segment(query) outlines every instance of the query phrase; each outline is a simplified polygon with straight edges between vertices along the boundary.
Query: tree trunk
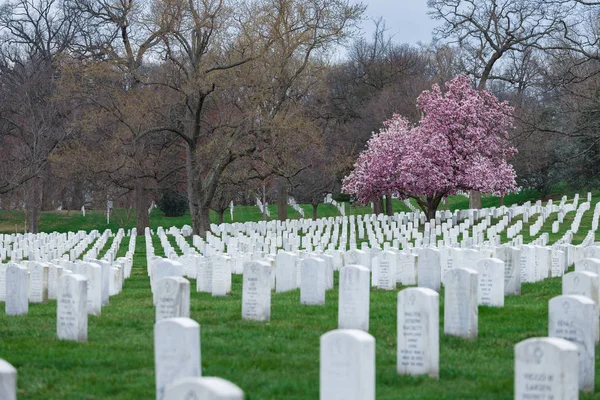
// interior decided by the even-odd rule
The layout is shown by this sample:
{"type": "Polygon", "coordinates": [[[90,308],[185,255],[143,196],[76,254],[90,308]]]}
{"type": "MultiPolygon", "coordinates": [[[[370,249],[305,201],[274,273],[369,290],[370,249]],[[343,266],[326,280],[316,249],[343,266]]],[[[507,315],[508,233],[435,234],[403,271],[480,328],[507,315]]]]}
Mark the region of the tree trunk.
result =
{"type": "Polygon", "coordinates": [[[316,204],[312,204],[313,210],[313,212],[312,219],[315,220],[317,219],[317,213],[318,203],[316,204]]]}
{"type": "Polygon", "coordinates": [[[381,213],[382,211],[382,204],[380,200],[381,199],[376,199],[373,203],[374,206],[373,209],[374,214],[377,215],[381,213]]]}
{"type": "Polygon", "coordinates": [[[469,195],[469,208],[472,209],[481,209],[482,207],[482,199],[481,192],[472,190],[469,195]]]}
{"type": "Polygon", "coordinates": [[[501,207],[504,206],[504,196],[501,196],[500,199],[500,205],[501,207]]]}
{"type": "Polygon", "coordinates": [[[288,184],[287,179],[283,178],[284,177],[279,177],[277,181],[278,188],[277,195],[277,206],[278,220],[285,221],[288,217],[287,209],[288,189],[288,184]]]}
{"type": "Polygon", "coordinates": [[[41,201],[41,189],[40,184],[37,179],[32,179],[29,184],[29,189],[27,195],[27,199],[26,204],[27,210],[28,228],[30,233],[39,233],[39,224],[41,201]]]}
{"type": "Polygon", "coordinates": [[[224,220],[224,214],[225,210],[219,210],[218,212],[219,220],[219,224],[223,224],[224,220]]]}
{"type": "Polygon", "coordinates": [[[195,148],[189,144],[186,149],[186,173],[187,183],[188,201],[192,222],[192,227],[194,234],[198,235],[203,238],[207,237],[205,232],[210,231],[209,206],[203,201],[205,196],[203,192],[202,181],[197,164],[197,156],[195,148]]]}
{"type": "Polygon", "coordinates": [[[134,193],[136,212],[136,224],[137,236],[143,236],[145,233],[145,228],[149,226],[149,216],[148,209],[150,205],[148,203],[148,194],[145,187],[144,183],[142,179],[136,179],[134,183],[134,193]]]}
{"type": "Polygon", "coordinates": [[[387,196],[386,194],[386,202],[385,206],[386,210],[386,215],[389,216],[393,216],[393,209],[392,196],[388,194],[387,196]]]}
{"type": "Polygon", "coordinates": [[[436,196],[424,198],[420,197],[414,197],[417,203],[421,209],[426,215],[427,221],[434,219],[436,212],[443,197],[442,195],[436,195],[436,196]]]}

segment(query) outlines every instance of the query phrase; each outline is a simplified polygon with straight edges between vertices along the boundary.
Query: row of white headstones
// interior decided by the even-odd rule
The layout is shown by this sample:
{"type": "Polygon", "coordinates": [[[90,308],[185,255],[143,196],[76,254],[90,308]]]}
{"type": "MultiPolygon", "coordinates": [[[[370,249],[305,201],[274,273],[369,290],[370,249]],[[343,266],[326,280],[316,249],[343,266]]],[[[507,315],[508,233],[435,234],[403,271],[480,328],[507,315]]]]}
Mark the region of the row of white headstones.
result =
{"type": "MultiPolygon", "coordinates": [[[[552,213],[558,213],[560,221],[569,211],[578,210],[570,229],[553,245],[554,249],[561,245],[570,244],[573,236],[578,231],[581,218],[590,207],[589,202],[577,206],[577,202],[558,206],[550,204],[544,207],[539,204],[507,208],[459,211],[442,223],[443,219],[449,217],[449,212],[441,212],[439,218],[424,223],[424,232],[418,231],[419,222],[423,215],[418,213],[398,214],[392,217],[370,215],[345,218],[339,217],[313,221],[305,220],[226,224],[214,227],[216,234],[208,233],[206,241],[197,236],[193,236],[193,245],[205,256],[221,253],[232,255],[239,253],[254,253],[258,251],[274,254],[281,249],[288,251],[323,252],[330,254],[356,248],[356,231],[359,239],[368,236],[368,242],[362,242],[362,248],[407,249],[423,247],[460,247],[464,249],[474,246],[491,247],[500,244],[500,235],[504,230],[512,240],[507,244],[520,246],[524,243],[522,235],[518,235],[529,215],[541,214],[539,218],[530,228],[530,233],[536,236],[544,223],[552,213]],[[509,226],[514,217],[523,214],[523,219],[509,226]],[[498,223],[492,226],[492,217],[498,218],[502,217],[498,223]],[[462,234],[462,241],[457,240],[462,234]]],[[[175,227],[168,231],[176,237],[177,244],[184,255],[189,253],[190,245],[175,227]]],[[[596,231],[600,214],[600,208],[597,204],[593,213],[592,231],[596,231]]],[[[531,243],[546,246],[549,240],[549,234],[545,233],[531,243]]],[[[167,258],[174,250],[168,243],[163,245],[167,258]]],[[[583,242],[584,246],[594,241],[592,237],[583,242]]],[[[158,231],[160,238],[164,232],[158,231]]]]}
{"type": "MultiPolygon", "coordinates": [[[[301,301],[305,304],[322,304],[324,301],[324,287],[326,282],[326,278],[330,275],[329,272],[331,272],[331,278],[332,278],[332,269],[329,265],[331,260],[326,257],[321,257],[325,259],[313,259],[307,258],[306,262],[302,262],[303,267],[301,269],[304,271],[299,275],[305,279],[301,279],[301,283],[305,282],[305,285],[300,284],[301,290],[301,301]],[[318,283],[322,281],[322,285],[318,283]],[[303,297],[302,293],[306,294],[303,297]],[[317,284],[313,283],[317,282],[317,284]]],[[[391,253],[393,256],[393,251],[387,252],[389,260],[386,260],[386,252],[382,253],[381,262],[376,258],[374,263],[374,276],[378,274],[378,279],[372,279],[372,283],[374,281],[378,283],[378,285],[383,281],[389,282],[394,281],[392,277],[396,274],[390,273],[393,271],[394,257],[388,255],[391,253]]],[[[211,273],[211,286],[216,287],[221,286],[223,294],[227,294],[231,289],[231,271],[229,271],[229,282],[227,285],[227,274],[211,273]],[[215,281],[214,277],[216,277],[217,285],[214,284],[215,281]],[[223,279],[219,279],[219,277],[224,277],[223,279]]],[[[253,319],[265,319],[264,318],[265,312],[255,312],[261,308],[254,305],[259,304],[257,305],[264,304],[265,303],[253,300],[248,300],[242,303],[246,305],[245,310],[245,318],[253,319]],[[256,316],[253,318],[252,315],[256,316]]],[[[269,301],[268,314],[270,314],[270,290],[274,285],[275,279],[275,275],[273,272],[273,260],[270,259],[271,263],[267,264],[269,271],[269,278],[267,281],[271,284],[268,290],[269,296],[269,301]]],[[[434,263],[424,262],[430,257],[425,253],[421,255],[422,262],[419,265],[430,265],[439,264],[439,262],[434,263]]],[[[164,267],[164,265],[156,269],[161,272],[154,275],[157,277],[166,273],[170,275],[169,269],[164,267]]],[[[430,269],[424,268],[425,269],[419,268],[419,272],[422,277],[427,276],[427,271],[430,269]]],[[[366,321],[367,327],[361,329],[368,330],[368,301],[367,299],[366,321]]],[[[434,276],[433,278],[429,277],[435,282],[435,270],[438,270],[438,276],[441,272],[440,268],[433,268],[434,276]]],[[[366,280],[367,296],[368,300],[368,284],[369,278],[368,275],[366,280]]],[[[188,316],[189,314],[189,293],[187,302],[188,316]]],[[[216,262],[215,265],[223,264],[227,264],[227,262],[216,262]]],[[[428,279],[420,279],[419,283],[425,282],[428,279]]],[[[348,251],[347,258],[353,258],[348,255],[353,253],[348,251]]],[[[333,283],[333,279],[327,279],[327,281],[331,281],[331,288],[333,283]]],[[[283,271],[287,268],[278,268],[277,271],[281,270],[283,271]]],[[[354,317],[354,310],[349,314],[354,317]]],[[[252,295],[247,295],[246,298],[252,298],[252,295]]],[[[439,291],[439,279],[437,284],[437,288],[439,291]]],[[[160,307],[157,307],[157,320],[158,318],[158,311],[160,307]]],[[[360,255],[358,250],[354,253],[360,255]]],[[[357,295],[353,294],[349,297],[354,297],[357,295]]],[[[423,251],[433,250],[431,249],[425,249],[423,251]]],[[[203,264],[214,264],[209,262],[203,264]]],[[[499,275],[500,279],[504,274],[499,275]]],[[[161,242],[165,243],[162,239],[161,237],[161,242]]],[[[248,287],[253,286],[250,283],[248,287]]],[[[163,310],[168,308],[162,307],[163,310]]],[[[216,270],[220,270],[217,266],[216,270]]],[[[244,282],[246,282],[246,278],[244,278],[244,282]]],[[[152,278],[152,282],[156,281],[152,278]]],[[[200,279],[198,280],[202,281],[205,279],[200,279]]],[[[344,296],[340,295],[340,299],[344,296]]],[[[181,307],[181,309],[185,309],[185,307],[181,307]]],[[[256,298],[261,298],[261,295],[256,298]]],[[[246,276],[251,274],[245,274],[246,276]]],[[[279,282],[281,279],[277,279],[279,282]]],[[[80,283],[79,286],[83,286],[80,283]]],[[[434,283],[434,288],[436,284],[434,283]]],[[[394,286],[395,288],[395,281],[394,286]]],[[[86,333],[87,335],[87,328],[86,333]]]]}
{"type": "MultiPolygon", "coordinates": [[[[374,364],[374,350],[367,353],[360,353],[367,343],[375,342],[368,333],[371,274],[367,267],[358,265],[345,265],[340,272],[338,319],[339,332],[325,334],[322,340],[321,371],[321,398],[330,398],[326,393],[344,393],[342,399],[374,399],[374,370],[364,367],[374,364]],[[326,343],[330,334],[338,347],[328,350],[326,343]],[[338,343],[346,343],[338,335],[347,335],[348,347],[341,351],[338,343]],[[331,362],[331,351],[340,358],[331,362]],[[355,359],[346,355],[358,353],[362,355],[355,359]],[[352,360],[362,360],[355,365],[352,360]]],[[[599,326],[598,301],[600,293],[600,259],[584,258],[576,261],[576,271],[563,276],[563,295],[550,300],[549,336],[566,339],[575,344],[578,354],[578,367],[565,376],[574,376],[575,387],[585,391],[594,391],[594,343],[598,340],[599,326]]],[[[444,282],[445,289],[444,334],[474,339],[478,331],[478,305],[502,307],[505,294],[518,294],[520,289],[513,293],[505,293],[505,262],[495,258],[486,258],[478,261],[476,269],[456,268],[446,272],[444,282]]],[[[426,374],[437,378],[439,374],[439,310],[438,291],[423,287],[406,289],[398,293],[398,342],[397,365],[398,373],[413,375],[426,374]]],[[[181,276],[186,273],[186,266],[175,260],[155,258],[152,269],[157,322],[167,318],[189,317],[189,303],[190,283],[181,276]]],[[[275,269],[270,261],[254,261],[243,263],[242,319],[270,321],[271,292],[274,288],[274,274],[295,263],[284,262],[294,254],[278,253],[279,262],[275,269]]],[[[327,263],[316,256],[300,260],[300,304],[324,304],[325,298],[327,263]]],[[[541,361],[540,355],[534,365],[527,366],[517,351],[516,358],[515,393],[519,396],[558,393],[561,373],[544,367],[543,373],[557,380],[550,385],[536,385],[533,372],[541,361]]],[[[211,291],[206,284],[206,270],[197,274],[197,291],[211,291]]],[[[373,263],[380,271],[392,269],[393,261],[381,261],[373,263]]],[[[535,344],[541,349],[548,345],[556,346],[560,341],[541,339],[535,344]]],[[[587,247],[584,252],[589,255],[600,255],[600,247],[587,247]]],[[[213,295],[226,295],[230,289],[230,279],[221,292],[212,291],[213,295]]],[[[419,279],[419,286],[427,286],[431,281],[419,279]]],[[[529,339],[522,349],[530,349],[533,342],[529,339]]],[[[568,349],[573,347],[564,343],[557,347],[568,349]]],[[[157,356],[157,380],[160,361],[157,356]]],[[[215,279],[212,275],[212,285],[218,285],[215,279]]],[[[166,385],[157,383],[157,390],[166,385]]],[[[201,263],[205,268],[213,263],[201,263]]],[[[565,380],[566,387],[573,382],[565,380]]],[[[218,260],[215,265],[224,264],[218,260]]]]}

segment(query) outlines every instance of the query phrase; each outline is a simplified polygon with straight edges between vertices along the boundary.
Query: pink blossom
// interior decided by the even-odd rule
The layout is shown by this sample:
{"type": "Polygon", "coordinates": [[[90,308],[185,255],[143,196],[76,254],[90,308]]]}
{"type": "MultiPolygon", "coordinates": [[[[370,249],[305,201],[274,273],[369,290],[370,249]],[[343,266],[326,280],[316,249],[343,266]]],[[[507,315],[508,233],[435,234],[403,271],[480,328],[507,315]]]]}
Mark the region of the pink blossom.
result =
{"type": "Polygon", "coordinates": [[[395,115],[384,123],[384,127],[368,141],[366,149],[360,154],[352,172],[343,181],[342,190],[346,193],[356,195],[360,203],[376,200],[385,194],[394,194],[401,198],[412,197],[438,198],[461,191],[475,190],[500,195],[516,190],[515,171],[506,160],[517,152],[508,142],[508,131],[513,125],[513,108],[506,102],[500,102],[491,92],[474,90],[470,79],[465,76],[459,76],[446,83],[446,92],[442,93],[438,85],[433,85],[432,90],[423,92],[416,101],[423,115],[418,126],[411,126],[403,116],[395,115]]]}

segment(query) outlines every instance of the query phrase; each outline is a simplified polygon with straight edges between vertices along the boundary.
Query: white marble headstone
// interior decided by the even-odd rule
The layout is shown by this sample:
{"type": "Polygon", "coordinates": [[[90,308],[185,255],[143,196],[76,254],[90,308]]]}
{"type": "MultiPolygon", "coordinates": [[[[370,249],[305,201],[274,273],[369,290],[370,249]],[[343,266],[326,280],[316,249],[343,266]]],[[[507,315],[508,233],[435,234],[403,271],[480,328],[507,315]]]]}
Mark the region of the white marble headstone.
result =
{"type": "Polygon", "coordinates": [[[366,267],[358,265],[349,265],[342,268],[340,272],[338,314],[338,329],[359,329],[368,332],[369,326],[370,290],[369,280],[370,276],[370,272],[366,267]]]}
{"type": "Polygon", "coordinates": [[[4,360],[0,358],[0,399],[5,400],[17,400],[17,371],[11,364],[4,360]]]}
{"type": "Polygon", "coordinates": [[[320,400],[340,399],[349,400],[375,400],[375,339],[369,334],[361,330],[347,329],[340,329],[325,333],[320,340],[320,400]]]}
{"type": "Polygon", "coordinates": [[[210,400],[244,400],[244,393],[238,386],[224,379],[217,377],[193,377],[180,379],[171,384],[167,385],[163,400],[199,400],[203,399],[210,400]]]}
{"type": "Polygon", "coordinates": [[[180,276],[175,276],[171,277],[164,277],[155,282],[154,291],[155,317],[157,321],[168,318],[186,317],[190,317],[190,282],[186,279],[180,276]]]}
{"type": "Polygon", "coordinates": [[[418,272],[417,274],[419,287],[425,287],[439,292],[441,283],[440,251],[432,248],[424,248],[418,251],[418,272]]]}
{"type": "Polygon", "coordinates": [[[504,278],[505,266],[502,260],[494,258],[485,258],[480,260],[479,260],[475,268],[478,274],[478,304],[493,307],[504,307],[504,278]]]}
{"type": "Polygon", "coordinates": [[[427,288],[408,288],[398,292],[397,323],[397,370],[399,375],[428,375],[435,378],[439,378],[439,294],[431,289],[427,288]]]}
{"type": "Polygon", "coordinates": [[[81,275],[75,274],[65,274],[60,277],[57,299],[57,335],[60,340],[66,340],[83,342],[87,341],[88,320],[87,305],[87,278],[81,275]]]}
{"type": "Polygon", "coordinates": [[[196,321],[183,317],[179,318],[173,318],[163,319],[155,323],[154,328],[155,379],[157,400],[163,400],[166,386],[182,378],[201,377],[200,326],[196,321]]]}
{"type": "Polygon", "coordinates": [[[7,268],[6,277],[6,295],[5,308],[7,316],[20,315],[25,315],[28,313],[29,277],[29,272],[27,268],[17,264],[9,264],[7,268]]]}
{"type": "Polygon", "coordinates": [[[300,299],[301,304],[320,305],[325,304],[325,270],[326,266],[324,260],[317,258],[309,258],[302,259],[301,264],[301,276],[300,299]]]}
{"type": "Polygon", "coordinates": [[[276,260],[276,292],[284,292],[296,289],[296,260],[298,256],[296,254],[289,252],[281,251],[277,253],[276,260]]]}
{"type": "Polygon", "coordinates": [[[478,289],[478,276],[477,272],[471,269],[461,268],[455,268],[448,271],[445,277],[446,284],[445,289],[444,314],[444,334],[466,338],[475,338],[478,334],[478,301],[477,297],[478,289]]]}
{"type": "Polygon", "coordinates": [[[242,319],[261,321],[269,321],[271,309],[271,288],[270,281],[272,270],[270,263],[262,261],[253,261],[244,263],[243,276],[242,299],[242,319]]]}
{"type": "Polygon", "coordinates": [[[514,400],[542,399],[565,400],[578,399],[578,350],[577,346],[566,340],[558,338],[543,337],[539,338],[530,338],[515,344],[514,400]]]}
{"type": "Polygon", "coordinates": [[[509,246],[503,246],[496,248],[495,257],[503,261],[504,263],[504,287],[505,295],[520,295],[521,293],[520,255],[520,251],[518,248],[509,246]]]}
{"type": "Polygon", "coordinates": [[[578,347],[579,369],[578,380],[579,378],[579,389],[585,392],[590,392],[594,390],[595,363],[595,342],[598,320],[598,316],[596,305],[590,298],[579,295],[562,295],[552,298],[549,302],[549,321],[548,336],[562,338],[573,343],[578,347]]]}

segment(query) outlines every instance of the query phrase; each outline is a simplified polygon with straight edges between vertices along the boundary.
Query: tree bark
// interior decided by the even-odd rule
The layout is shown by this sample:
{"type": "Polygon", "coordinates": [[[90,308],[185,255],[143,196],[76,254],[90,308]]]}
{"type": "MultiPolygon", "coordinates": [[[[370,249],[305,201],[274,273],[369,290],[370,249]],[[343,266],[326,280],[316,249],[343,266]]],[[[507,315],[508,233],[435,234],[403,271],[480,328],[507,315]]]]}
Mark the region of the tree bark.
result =
{"type": "Polygon", "coordinates": [[[381,213],[382,211],[382,202],[379,200],[381,199],[376,199],[373,203],[374,206],[373,209],[374,214],[377,215],[381,213]]]}
{"type": "Polygon", "coordinates": [[[469,196],[469,208],[472,209],[481,209],[482,207],[482,199],[481,192],[479,191],[471,190],[469,196]]]}
{"type": "Polygon", "coordinates": [[[148,201],[148,193],[145,188],[144,182],[140,179],[136,179],[134,183],[134,193],[136,212],[136,224],[137,236],[143,236],[145,233],[145,228],[149,226],[149,215],[148,210],[149,206],[148,201]]]}
{"type": "Polygon", "coordinates": [[[435,196],[424,198],[418,197],[414,197],[422,211],[426,214],[427,221],[435,218],[435,214],[443,197],[442,195],[435,195],[435,196]]]}
{"type": "Polygon", "coordinates": [[[392,196],[388,194],[387,196],[386,194],[386,202],[385,206],[386,210],[386,215],[389,216],[393,216],[393,207],[392,196]]]}
{"type": "Polygon", "coordinates": [[[312,204],[313,209],[312,218],[314,220],[318,219],[317,218],[317,213],[318,203],[316,204],[312,204]]]}
{"type": "Polygon", "coordinates": [[[278,220],[285,221],[288,217],[287,207],[288,191],[288,183],[286,179],[280,176],[277,181],[278,188],[277,197],[277,206],[278,220]]]}
{"type": "Polygon", "coordinates": [[[189,144],[186,149],[186,170],[188,202],[192,221],[193,232],[203,238],[206,238],[206,232],[210,230],[209,208],[208,204],[204,204],[204,191],[202,185],[202,180],[198,173],[199,169],[197,163],[197,156],[196,149],[189,144]]]}
{"type": "Polygon", "coordinates": [[[39,233],[39,224],[41,201],[41,185],[38,181],[38,179],[32,179],[29,184],[29,189],[27,197],[26,205],[27,209],[28,228],[30,233],[39,233]]]}
{"type": "Polygon", "coordinates": [[[224,220],[224,214],[225,210],[219,210],[218,212],[219,220],[219,224],[223,224],[224,220]]]}

